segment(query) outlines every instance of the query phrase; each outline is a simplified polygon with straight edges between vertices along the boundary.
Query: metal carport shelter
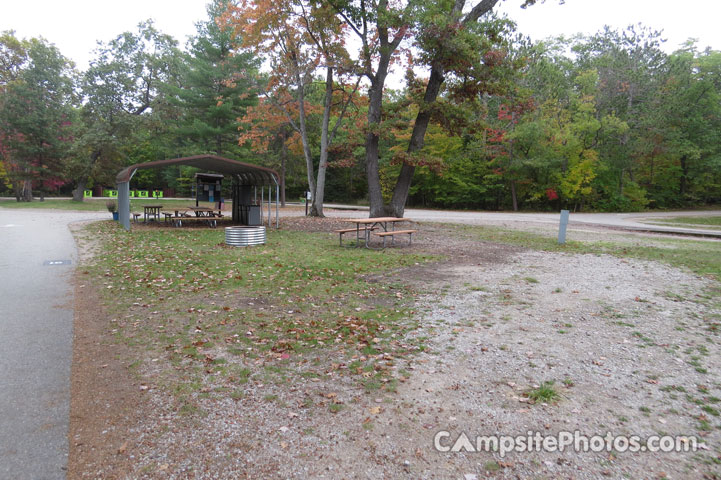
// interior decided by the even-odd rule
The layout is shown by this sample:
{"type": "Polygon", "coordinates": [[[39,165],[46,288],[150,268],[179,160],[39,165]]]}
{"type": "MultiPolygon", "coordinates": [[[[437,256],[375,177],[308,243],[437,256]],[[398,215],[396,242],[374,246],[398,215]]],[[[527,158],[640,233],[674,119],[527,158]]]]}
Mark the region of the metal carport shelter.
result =
{"type": "Polygon", "coordinates": [[[233,220],[237,221],[239,217],[238,191],[241,186],[261,187],[261,196],[265,187],[268,186],[268,222],[270,226],[271,212],[271,188],[275,186],[275,213],[276,229],[278,225],[279,175],[273,170],[265,167],[244,163],[214,155],[199,155],[195,156],[155,161],[132,165],[124,169],[117,174],[116,179],[118,194],[118,207],[119,221],[126,229],[130,230],[130,181],[137,170],[147,168],[160,168],[177,165],[185,165],[195,167],[207,171],[219,172],[230,176],[233,180],[233,220]]]}

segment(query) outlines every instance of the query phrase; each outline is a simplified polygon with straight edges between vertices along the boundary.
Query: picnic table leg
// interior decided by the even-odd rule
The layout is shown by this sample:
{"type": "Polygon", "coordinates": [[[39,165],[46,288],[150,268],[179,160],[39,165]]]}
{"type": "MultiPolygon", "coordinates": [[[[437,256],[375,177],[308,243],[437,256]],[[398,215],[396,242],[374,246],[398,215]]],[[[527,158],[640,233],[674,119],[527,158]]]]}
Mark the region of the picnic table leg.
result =
{"type": "Polygon", "coordinates": [[[366,224],[365,227],[365,247],[367,248],[371,248],[370,245],[370,237],[371,233],[377,224],[373,223],[374,224],[366,224]]]}

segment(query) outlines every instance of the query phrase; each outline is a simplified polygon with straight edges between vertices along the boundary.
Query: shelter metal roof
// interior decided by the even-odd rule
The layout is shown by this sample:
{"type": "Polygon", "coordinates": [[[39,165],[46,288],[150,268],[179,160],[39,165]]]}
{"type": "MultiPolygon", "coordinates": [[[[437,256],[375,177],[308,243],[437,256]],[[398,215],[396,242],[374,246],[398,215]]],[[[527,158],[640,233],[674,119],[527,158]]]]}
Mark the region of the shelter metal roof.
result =
{"type": "Polygon", "coordinates": [[[148,162],[132,165],[119,172],[116,177],[116,183],[129,182],[136,170],[146,168],[160,168],[177,165],[186,165],[209,171],[219,172],[237,177],[240,184],[258,186],[279,184],[279,174],[271,169],[213,155],[197,155],[193,156],[148,162]]]}

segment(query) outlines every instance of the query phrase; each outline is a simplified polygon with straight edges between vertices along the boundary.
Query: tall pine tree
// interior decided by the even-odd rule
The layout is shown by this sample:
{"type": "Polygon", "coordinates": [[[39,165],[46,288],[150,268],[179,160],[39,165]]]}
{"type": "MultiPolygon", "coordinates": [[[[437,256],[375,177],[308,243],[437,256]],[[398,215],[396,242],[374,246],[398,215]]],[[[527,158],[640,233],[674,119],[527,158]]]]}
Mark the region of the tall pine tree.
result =
{"type": "Polygon", "coordinates": [[[238,118],[244,115],[246,107],[257,102],[252,86],[259,62],[250,53],[237,51],[234,46],[240,42],[231,33],[218,26],[217,20],[227,10],[227,0],[212,0],[207,9],[209,20],[197,24],[197,36],[191,39],[180,87],[170,87],[176,105],[181,112],[176,133],[183,153],[187,155],[209,153],[234,158],[243,156],[245,151],[238,144],[238,118]]]}

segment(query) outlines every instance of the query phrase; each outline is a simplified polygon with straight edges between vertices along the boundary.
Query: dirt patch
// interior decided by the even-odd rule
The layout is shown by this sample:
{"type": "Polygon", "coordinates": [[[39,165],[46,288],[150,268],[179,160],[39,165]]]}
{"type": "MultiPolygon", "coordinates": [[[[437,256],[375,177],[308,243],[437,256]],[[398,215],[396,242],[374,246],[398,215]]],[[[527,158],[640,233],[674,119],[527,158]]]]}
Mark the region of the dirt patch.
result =
{"type": "Polygon", "coordinates": [[[123,478],[126,472],[131,471],[138,439],[129,432],[146,417],[146,407],[140,388],[141,382],[129,372],[133,352],[113,338],[112,331],[113,325],[109,318],[103,314],[104,308],[97,291],[92,285],[85,284],[81,268],[76,277],[75,310],[70,417],[68,474],[69,478],[123,478]]]}
{"type": "Polygon", "coordinates": [[[101,247],[95,238],[83,230],[88,221],[70,225],[78,246],[79,264],[74,277],[74,333],[71,378],[71,393],[69,441],[68,478],[125,478],[127,473],[133,470],[138,439],[130,432],[149,415],[142,393],[140,380],[130,372],[129,366],[133,361],[133,351],[115,339],[113,333],[115,320],[105,314],[105,309],[98,290],[91,282],[83,265],[99,253],[101,247]]]}

